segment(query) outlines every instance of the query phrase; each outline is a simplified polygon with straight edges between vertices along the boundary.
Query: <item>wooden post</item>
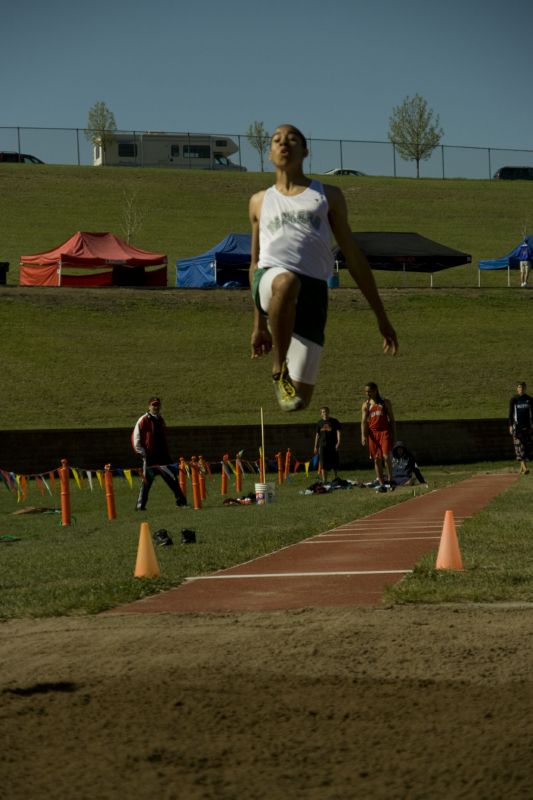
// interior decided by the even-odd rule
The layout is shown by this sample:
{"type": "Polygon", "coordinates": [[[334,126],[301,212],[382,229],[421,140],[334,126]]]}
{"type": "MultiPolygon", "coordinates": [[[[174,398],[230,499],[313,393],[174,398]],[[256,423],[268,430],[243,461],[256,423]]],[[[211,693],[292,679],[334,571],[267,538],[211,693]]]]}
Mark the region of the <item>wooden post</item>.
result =
{"type": "Polygon", "coordinates": [[[278,475],[278,485],[282,485],[282,484],[284,480],[283,467],[282,460],[282,456],[281,452],[277,452],[276,456],[278,475]]]}
{"type": "Polygon", "coordinates": [[[285,464],[285,470],[284,475],[286,481],[290,473],[290,468],[291,458],[292,456],[290,448],[288,448],[286,453],[285,464]]]}
{"type": "Polygon", "coordinates": [[[62,467],[59,469],[60,481],[62,525],[66,526],[71,524],[70,488],[69,487],[69,471],[68,462],[65,458],[61,460],[62,467]]]}
{"type": "Polygon", "coordinates": [[[205,501],[207,496],[206,487],[206,482],[205,477],[206,473],[205,462],[204,458],[201,454],[199,457],[199,470],[198,468],[199,481],[200,497],[202,501],[205,501]]]}
{"type": "Polygon", "coordinates": [[[227,475],[226,471],[229,458],[228,454],[223,455],[223,462],[221,466],[221,495],[227,495],[227,490],[228,484],[227,475]]]}
{"type": "Polygon", "coordinates": [[[187,493],[187,475],[185,461],[184,457],[180,457],[179,461],[178,478],[179,483],[182,493],[186,499],[187,493]]]}
{"type": "Polygon", "coordinates": [[[112,520],[116,518],[116,510],[114,492],[112,475],[111,470],[111,464],[105,465],[104,479],[108,519],[112,520]]]}
{"type": "Polygon", "coordinates": [[[194,510],[199,510],[202,508],[201,497],[198,475],[198,464],[196,456],[192,456],[190,461],[193,502],[194,510]]]}

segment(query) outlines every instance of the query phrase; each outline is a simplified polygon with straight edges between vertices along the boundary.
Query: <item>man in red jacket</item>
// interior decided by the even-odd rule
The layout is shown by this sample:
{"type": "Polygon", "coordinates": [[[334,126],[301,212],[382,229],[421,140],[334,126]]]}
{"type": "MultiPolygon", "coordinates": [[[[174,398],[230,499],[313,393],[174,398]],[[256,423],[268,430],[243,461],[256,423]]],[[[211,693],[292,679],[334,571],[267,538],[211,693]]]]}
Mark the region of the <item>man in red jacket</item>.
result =
{"type": "Polygon", "coordinates": [[[159,397],[154,396],[149,399],[148,411],[139,418],[132,433],[132,442],[134,450],[143,457],[143,478],[136,506],[137,512],[145,509],[152,484],[156,475],[160,475],[174,494],[177,506],[186,506],[187,502],[179,485],[176,466],[172,461],[169,451],[166,432],[166,426],[163,418],[160,414],[161,402],[159,397]]]}

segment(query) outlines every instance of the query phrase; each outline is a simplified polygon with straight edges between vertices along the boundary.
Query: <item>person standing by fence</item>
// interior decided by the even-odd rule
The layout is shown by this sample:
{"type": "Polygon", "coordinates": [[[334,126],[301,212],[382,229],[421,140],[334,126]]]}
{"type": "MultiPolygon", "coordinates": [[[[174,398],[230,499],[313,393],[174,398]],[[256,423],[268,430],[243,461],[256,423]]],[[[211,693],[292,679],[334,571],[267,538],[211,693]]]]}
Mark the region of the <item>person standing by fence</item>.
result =
{"type": "Polygon", "coordinates": [[[391,456],[393,443],[395,439],[395,421],[391,402],[380,395],[376,382],[369,382],[365,387],[366,400],[362,403],[361,430],[361,440],[363,447],[368,444],[370,457],[374,462],[375,470],[378,483],[376,491],[385,493],[386,489],[384,483],[384,465],[386,469],[390,489],[394,487],[391,456]]]}
{"type": "Polygon", "coordinates": [[[336,478],[339,464],[339,450],[341,439],[341,434],[342,426],[338,419],[329,416],[329,407],[323,406],[320,410],[321,418],[316,427],[315,443],[314,452],[319,455],[320,467],[320,473],[323,483],[327,482],[327,474],[329,470],[333,470],[334,478],[336,478]]]}
{"type": "Polygon", "coordinates": [[[186,506],[187,502],[178,482],[176,465],[172,463],[168,445],[165,422],[160,413],[161,401],[159,397],[153,396],[149,399],[148,411],[139,418],[132,433],[132,443],[134,450],[143,458],[143,478],[136,506],[136,512],[145,510],[150,490],[156,475],[160,475],[174,495],[177,506],[186,506]]]}
{"type": "Polygon", "coordinates": [[[533,446],[533,398],[526,393],[527,386],[525,382],[518,382],[516,390],[516,394],[511,398],[509,406],[509,431],[513,438],[516,460],[520,462],[520,474],[529,474],[529,469],[527,465],[532,456],[533,446]]]}

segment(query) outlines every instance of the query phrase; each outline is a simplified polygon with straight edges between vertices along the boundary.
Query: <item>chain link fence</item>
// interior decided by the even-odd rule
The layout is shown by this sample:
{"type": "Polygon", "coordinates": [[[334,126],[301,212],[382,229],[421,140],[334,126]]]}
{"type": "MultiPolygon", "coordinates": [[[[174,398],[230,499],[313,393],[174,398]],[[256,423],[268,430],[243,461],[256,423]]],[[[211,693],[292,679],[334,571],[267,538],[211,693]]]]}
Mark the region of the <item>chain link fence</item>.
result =
{"type": "MultiPolygon", "coordinates": [[[[381,141],[338,140],[312,138],[308,141],[309,155],[306,165],[306,171],[314,174],[322,174],[337,168],[355,170],[369,175],[393,177],[416,177],[416,162],[403,160],[392,143],[381,141]]],[[[479,179],[491,179],[502,166],[520,166],[533,167],[533,150],[525,150],[447,145],[439,145],[427,160],[420,162],[420,177],[441,179],[452,178],[479,179]]],[[[69,165],[93,165],[93,147],[84,130],[79,128],[48,128],[13,126],[0,126],[0,151],[9,151],[33,155],[46,163],[69,165]]],[[[252,172],[259,172],[261,168],[259,152],[252,147],[246,134],[211,133],[213,137],[228,137],[234,140],[240,150],[230,159],[252,172]]],[[[129,135],[134,138],[150,132],[144,131],[122,131],[116,133],[129,135]]],[[[272,165],[264,155],[264,172],[273,172],[272,165]]],[[[180,137],[189,136],[194,140],[194,133],[167,132],[180,137]]]]}

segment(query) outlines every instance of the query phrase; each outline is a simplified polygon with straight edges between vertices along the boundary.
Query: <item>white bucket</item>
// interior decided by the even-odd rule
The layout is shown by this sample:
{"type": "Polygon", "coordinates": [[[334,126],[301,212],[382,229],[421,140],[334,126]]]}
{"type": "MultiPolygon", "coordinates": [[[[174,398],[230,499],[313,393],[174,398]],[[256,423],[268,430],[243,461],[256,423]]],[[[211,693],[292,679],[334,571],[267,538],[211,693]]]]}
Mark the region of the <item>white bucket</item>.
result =
{"type": "Polygon", "coordinates": [[[259,505],[264,505],[273,503],[275,495],[274,490],[274,484],[270,483],[255,483],[256,503],[259,505]]]}

